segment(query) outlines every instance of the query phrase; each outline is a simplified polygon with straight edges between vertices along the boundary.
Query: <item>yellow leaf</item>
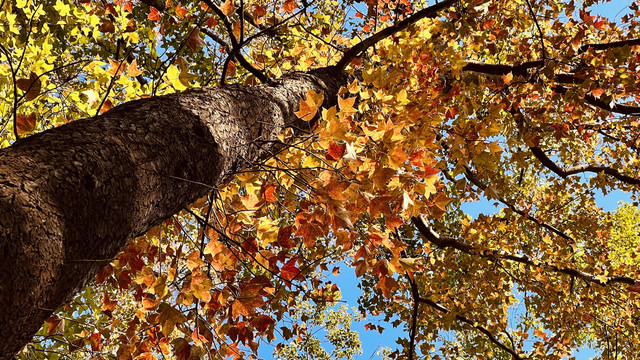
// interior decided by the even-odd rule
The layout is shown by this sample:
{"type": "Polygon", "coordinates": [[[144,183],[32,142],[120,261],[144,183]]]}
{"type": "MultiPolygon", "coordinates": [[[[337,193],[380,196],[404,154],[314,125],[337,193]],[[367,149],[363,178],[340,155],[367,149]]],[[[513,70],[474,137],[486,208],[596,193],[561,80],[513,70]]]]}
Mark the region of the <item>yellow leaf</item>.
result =
{"type": "Polygon", "coordinates": [[[54,9],[57,11],[60,16],[66,16],[70,14],[70,6],[66,4],[62,1],[61,0],[57,0],[56,3],[56,5],[54,5],[54,9]]]}

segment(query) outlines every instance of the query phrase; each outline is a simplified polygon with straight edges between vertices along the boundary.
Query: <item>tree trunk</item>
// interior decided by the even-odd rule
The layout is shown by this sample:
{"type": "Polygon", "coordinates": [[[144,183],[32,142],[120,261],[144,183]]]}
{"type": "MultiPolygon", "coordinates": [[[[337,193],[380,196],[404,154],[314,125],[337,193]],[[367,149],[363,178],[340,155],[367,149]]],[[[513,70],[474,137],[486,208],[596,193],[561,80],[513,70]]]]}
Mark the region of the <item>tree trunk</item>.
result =
{"type": "Polygon", "coordinates": [[[283,77],[273,86],[263,85],[254,87],[232,86],[223,88],[191,90],[183,93],[138,100],[123,104],[98,117],[80,120],[22,139],[0,152],[0,359],[10,358],[29,342],[47,317],[79,290],[133,238],[140,235],[219,185],[236,171],[268,157],[283,146],[277,143],[277,134],[287,126],[309,127],[308,123],[298,120],[294,114],[307,90],[324,91],[326,99],[335,100],[338,89],[345,81],[342,74],[328,68],[306,74],[293,74],[283,77]]]}

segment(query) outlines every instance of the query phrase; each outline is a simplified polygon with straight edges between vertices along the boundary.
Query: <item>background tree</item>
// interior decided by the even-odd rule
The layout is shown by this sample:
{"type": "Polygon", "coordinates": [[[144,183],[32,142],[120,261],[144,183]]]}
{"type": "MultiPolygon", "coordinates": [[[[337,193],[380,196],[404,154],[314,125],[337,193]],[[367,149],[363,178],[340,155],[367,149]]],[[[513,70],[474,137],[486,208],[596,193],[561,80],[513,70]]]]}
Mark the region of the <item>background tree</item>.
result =
{"type": "Polygon", "coordinates": [[[392,357],[563,358],[587,343],[602,351],[603,358],[638,357],[638,264],[621,262],[620,251],[615,249],[615,221],[595,204],[595,193],[624,189],[634,200],[638,189],[638,6],[634,3],[618,25],[589,11],[594,2],[520,1],[293,1],[47,1],[1,1],[0,78],[1,105],[0,200],[0,356],[7,359],[20,350],[24,357],[169,358],[255,357],[261,341],[275,341],[276,324],[301,301],[332,302],[336,290],[327,273],[339,264],[353,265],[366,295],[359,301],[361,312],[383,316],[408,334],[392,357]],[[462,203],[481,199],[499,204],[501,210],[472,219],[461,210],[462,203]],[[444,334],[457,334],[453,341],[442,341],[444,334]],[[73,297],[96,274],[92,285],[73,297]]]}

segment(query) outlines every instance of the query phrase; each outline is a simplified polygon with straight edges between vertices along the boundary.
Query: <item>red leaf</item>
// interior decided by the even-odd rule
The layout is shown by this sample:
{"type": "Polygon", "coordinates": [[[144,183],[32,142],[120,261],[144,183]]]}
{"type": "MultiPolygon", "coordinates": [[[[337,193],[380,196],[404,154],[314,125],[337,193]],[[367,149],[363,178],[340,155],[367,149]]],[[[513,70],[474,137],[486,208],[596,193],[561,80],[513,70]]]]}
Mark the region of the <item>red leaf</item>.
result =
{"type": "Polygon", "coordinates": [[[101,338],[101,334],[100,332],[96,332],[91,335],[89,339],[91,346],[92,351],[100,351],[102,348],[101,338]]]}
{"type": "Polygon", "coordinates": [[[336,161],[340,159],[344,155],[346,148],[346,144],[339,145],[334,142],[330,142],[328,151],[327,155],[327,159],[330,160],[334,160],[336,161]]]}
{"type": "Polygon", "coordinates": [[[257,332],[264,333],[268,328],[268,327],[275,324],[275,322],[270,316],[264,315],[259,315],[254,318],[252,322],[257,330],[259,331],[257,332]]]}
{"type": "Polygon", "coordinates": [[[161,17],[158,10],[154,7],[150,7],[150,12],[148,16],[148,19],[154,21],[160,21],[161,19],[161,17]]]}
{"type": "Polygon", "coordinates": [[[293,226],[290,225],[280,229],[278,233],[278,237],[277,241],[278,245],[284,248],[291,248],[295,247],[295,243],[291,237],[293,226]]]}
{"type": "Polygon", "coordinates": [[[283,267],[280,269],[281,277],[285,280],[290,281],[297,277],[300,273],[300,271],[295,265],[297,261],[297,260],[296,256],[285,263],[283,267]]]}

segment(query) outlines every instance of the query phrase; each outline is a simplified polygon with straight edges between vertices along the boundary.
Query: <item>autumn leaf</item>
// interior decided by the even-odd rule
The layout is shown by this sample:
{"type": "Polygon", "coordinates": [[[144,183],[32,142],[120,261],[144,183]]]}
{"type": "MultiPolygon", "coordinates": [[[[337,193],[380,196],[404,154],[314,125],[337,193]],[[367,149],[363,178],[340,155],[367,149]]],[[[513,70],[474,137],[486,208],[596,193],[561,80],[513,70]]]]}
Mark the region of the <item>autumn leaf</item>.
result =
{"type": "Polygon", "coordinates": [[[512,83],[513,79],[513,74],[514,73],[510,72],[509,73],[503,76],[503,81],[506,85],[510,85],[512,83]]]}
{"type": "Polygon", "coordinates": [[[296,1],[294,0],[285,0],[285,2],[283,4],[283,9],[287,12],[292,13],[297,7],[296,1]]]}
{"type": "Polygon", "coordinates": [[[152,21],[159,21],[161,20],[161,16],[159,12],[155,7],[151,6],[149,9],[148,19],[152,21]]]}
{"type": "Polygon", "coordinates": [[[65,330],[65,320],[56,315],[52,315],[52,316],[45,320],[48,325],[47,332],[48,337],[57,334],[63,334],[65,330]]]}
{"type": "Polygon", "coordinates": [[[127,74],[132,77],[135,77],[142,74],[142,71],[138,70],[137,66],[137,62],[135,58],[128,66],[127,69],[127,74]]]}
{"type": "Polygon", "coordinates": [[[117,76],[121,74],[125,69],[124,62],[114,61],[116,60],[109,59],[110,67],[107,73],[112,76],[117,76]]]}
{"type": "Polygon", "coordinates": [[[307,121],[311,121],[315,116],[317,112],[319,107],[322,105],[324,97],[323,93],[317,93],[312,90],[307,90],[307,94],[306,99],[300,101],[300,110],[294,113],[301,119],[307,121]]]}
{"type": "Polygon", "coordinates": [[[196,27],[191,33],[191,34],[188,39],[187,42],[192,51],[196,51],[198,47],[204,46],[207,44],[206,43],[200,35],[200,30],[196,27]]]}
{"type": "Polygon", "coordinates": [[[16,87],[25,92],[24,96],[26,101],[31,101],[35,99],[40,93],[41,89],[41,82],[39,78],[35,73],[31,72],[29,78],[30,79],[20,79],[16,80],[16,87]]]}
{"type": "Polygon", "coordinates": [[[35,130],[36,124],[36,116],[34,112],[33,112],[28,115],[25,115],[18,113],[16,119],[16,123],[17,131],[19,135],[23,135],[31,132],[35,130]]]}
{"type": "Polygon", "coordinates": [[[280,269],[280,274],[283,279],[289,281],[291,281],[296,278],[300,274],[300,270],[296,267],[297,259],[298,258],[294,257],[287,261],[280,269]]]}
{"type": "Polygon", "coordinates": [[[336,161],[340,159],[344,155],[346,148],[346,144],[342,143],[344,144],[339,145],[334,142],[330,142],[327,154],[327,159],[330,160],[336,161]]]}
{"type": "Polygon", "coordinates": [[[175,11],[177,16],[182,19],[183,18],[189,13],[188,10],[183,7],[182,6],[179,2],[176,6],[175,11]]]}
{"type": "Polygon", "coordinates": [[[236,10],[237,9],[235,5],[233,0],[226,0],[220,7],[220,11],[221,9],[223,13],[228,16],[232,15],[236,10]]]}

